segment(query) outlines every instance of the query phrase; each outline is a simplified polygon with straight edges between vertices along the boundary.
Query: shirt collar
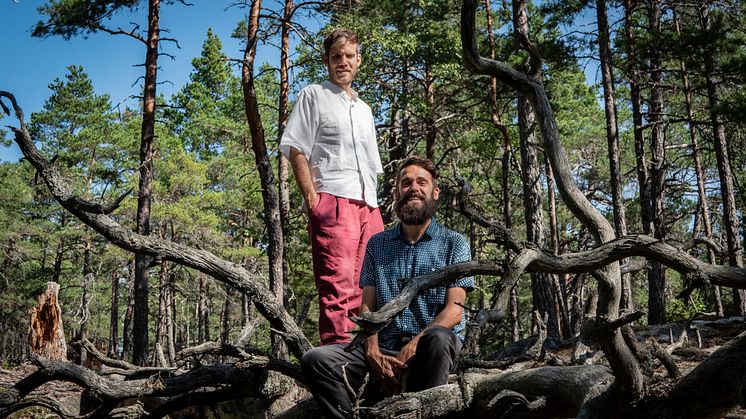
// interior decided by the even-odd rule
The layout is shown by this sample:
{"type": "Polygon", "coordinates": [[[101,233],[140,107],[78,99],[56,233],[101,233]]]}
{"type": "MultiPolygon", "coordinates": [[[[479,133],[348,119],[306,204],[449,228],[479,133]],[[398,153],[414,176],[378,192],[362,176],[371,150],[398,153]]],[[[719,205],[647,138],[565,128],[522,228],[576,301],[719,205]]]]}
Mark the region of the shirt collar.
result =
{"type": "MultiPolygon", "coordinates": [[[[427,228],[418,242],[425,240],[430,240],[437,234],[437,230],[441,227],[437,222],[436,217],[432,216],[430,225],[427,228]]],[[[401,227],[401,221],[395,225],[393,233],[394,233],[393,238],[407,241],[403,234],[401,227]]]]}
{"type": "Polygon", "coordinates": [[[329,89],[334,93],[341,96],[347,100],[357,101],[358,97],[358,93],[354,90],[352,90],[352,98],[341,88],[329,80],[325,80],[322,84],[323,87],[329,89]]]}

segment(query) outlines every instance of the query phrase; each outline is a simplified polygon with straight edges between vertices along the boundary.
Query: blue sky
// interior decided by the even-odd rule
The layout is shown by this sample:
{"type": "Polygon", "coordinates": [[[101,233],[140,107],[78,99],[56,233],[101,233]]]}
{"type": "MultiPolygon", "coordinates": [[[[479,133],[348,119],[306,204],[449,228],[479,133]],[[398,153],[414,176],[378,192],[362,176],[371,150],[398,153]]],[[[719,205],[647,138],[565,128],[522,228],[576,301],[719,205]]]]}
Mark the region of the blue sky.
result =
{"type": "MultiPolygon", "coordinates": [[[[63,78],[69,65],[81,65],[90,77],[97,94],[109,94],[112,105],[125,104],[136,106],[136,101],[130,96],[141,95],[139,78],[143,73],[143,68],[134,66],[144,62],[145,46],[126,36],[101,33],[91,34],[86,38],[79,36],[66,41],[60,37],[31,38],[31,29],[41,18],[36,9],[46,2],[41,0],[0,0],[0,27],[2,32],[0,76],[0,90],[7,90],[15,95],[28,121],[30,114],[41,110],[44,102],[50,95],[49,85],[56,77],[63,78]]],[[[240,42],[229,37],[238,22],[245,18],[245,11],[237,7],[227,8],[233,1],[213,0],[190,0],[191,6],[180,4],[162,5],[160,27],[171,31],[161,35],[179,40],[180,50],[172,43],[162,43],[162,51],[174,56],[174,61],[163,55],[160,60],[158,92],[170,96],[188,80],[192,59],[200,54],[202,44],[209,28],[222,39],[224,52],[231,58],[240,58],[242,54],[240,42]]],[[[128,22],[135,22],[146,28],[147,9],[143,6],[134,13],[126,13],[116,16],[112,26],[132,27],[128,22]]],[[[0,146],[0,161],[14,161],[22,156],[14,143],[11,147],[0,146]]],[[[259,51],[258,62],[279,62],[279,55],[274,48],[267,47],[259,51]]],[[[18,125],[14,118],[0,118],[0,125],[18,125]]],[[[264,6],[274,8],[280,6],[277,0],[264,0],[264,6]]]]}

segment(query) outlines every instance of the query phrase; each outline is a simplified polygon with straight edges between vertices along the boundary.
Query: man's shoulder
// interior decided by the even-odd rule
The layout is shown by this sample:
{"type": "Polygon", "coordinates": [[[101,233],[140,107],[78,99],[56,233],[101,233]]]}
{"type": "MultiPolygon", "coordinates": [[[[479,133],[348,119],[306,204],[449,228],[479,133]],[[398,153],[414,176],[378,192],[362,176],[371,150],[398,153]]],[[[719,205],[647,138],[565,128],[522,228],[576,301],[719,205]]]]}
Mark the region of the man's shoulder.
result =
{"type": "Polygon", "coordinates": [[[444,226],[441,224],[437,224],[437,229],[435,233],[436,237],[438,237],[444,240],[456,242],[468,243],[464,235],[456,231],[444,226]]]}
{"type": "Polygon", "coordinates": [[[299,91],[299,95],[310,95],[314,96],[319,94],[319,93],[323,91],[323,87],[322,84],[316,83],[312,83],[302,88],[300,92],[299,91]]]}
{"type": "Polygon", "coordinates": [[[390,228],[375,234],[370,237],[369,242],[374,242],[375,244],[379,244],[385,242],[394,238],[399,234],[397,229],[396,227],[390,228]]]}

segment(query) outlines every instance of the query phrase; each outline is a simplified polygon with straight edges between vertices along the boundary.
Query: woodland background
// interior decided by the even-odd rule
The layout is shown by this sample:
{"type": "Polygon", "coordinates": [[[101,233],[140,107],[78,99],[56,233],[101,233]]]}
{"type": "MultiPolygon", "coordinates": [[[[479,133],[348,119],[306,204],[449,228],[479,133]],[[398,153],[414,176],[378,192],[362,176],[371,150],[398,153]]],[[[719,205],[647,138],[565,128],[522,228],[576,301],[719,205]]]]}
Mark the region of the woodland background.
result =
{"type": "MultiPolygon", "coordinates": [[[[83,44],[92,31],[127,37],[143,44],[142,107],[117,108],[80,66],[73,65],[52,82],[42,111],[29,115],[28,128],[43,156],[51,160],[80,198],[109,201],[132,190],[110,216],[128,229],[212,253],[241,266],[265,282],[312,343],[317,343],[317,311],[305,217],[299,211],[300,197],[276,146],[296,93],[306,84],[324,79],[320,41],[332,27],[346,26],[360,34],[364,62],[354,86],[374,111],[386,174],[380,180],[379,196],[386,223],[393,223],[390,180],[398,161],[414,153],[438,162],[447,192],[438,212],[439,221],[469,237],[475,260],[504,260],[511,250],[495,245],[492,235],[458,210],[456,192],[467,190],[485,218],[500,222],[519,239],[557,255],[590,249],[599,244],[559,197],[533,113],[522,95],[491,78],[472,74],[464,66],[460,31],[460,0],[384,0],[237,2],[225,12],[246,50],[224,52],[220,39],[208,30],[188,82],[169,98],[157,94],[158,43],[169,42],[158,28],[158,16],[185,5],[170,1],[107,1],[59,0],[42,7],[34,36],[60,36],[83,44]],[[150,18],[134,27],[106,27],[106,16],[129,13],[135,8],[149,8],[150,18]],[[258,43],[276,47],[276,62],[254,62],[258,43]],[[329,23],[316,31],[303,27],[308,14],[329,23]]],[[[481,56],[496,58],[543,80],[574,179],[587,199],[612,222],[617,236],[644,234],[660,239],[707,263],[743,267],[746,165],[746,11],[741,1],[638,1],[486,2],[480,4],[476,20],[481,56]],[[597,70],[599,83],[588,83],[589,68],[597,70]],[[537,68],[531,58],[535,52],[544,59],[537,68]]],[[[180,350],[210,341],[249,346],[280,358],[295,359],[244,293],[195,269],[119,249],[61,207],[25,160],[0,163],[0,364],[17,366],[28,354],[29,310],[50,280],[58,283],[67,340],[88,339],[109,356],[141,365],[169,366],[180,350]]],[[[512,291],[504,324],[484,328],[478,341],[479,353],[488,354],[538,332],[534,310],[546,320],[547,341],[559,343],[579,335],[583,320],[594,311],[597,283],[590,273],[546,274],[528,273],[512,291]]],[[[688,319],[697,312],[746,316],[744,292],[697,282],[655,261],[624,260],[621,313],[645,312],[637,324],[658,324],[688,319]]],[[[500,278],[480,274],[465,306],[473,311],[492,306],[500,278]]]]}

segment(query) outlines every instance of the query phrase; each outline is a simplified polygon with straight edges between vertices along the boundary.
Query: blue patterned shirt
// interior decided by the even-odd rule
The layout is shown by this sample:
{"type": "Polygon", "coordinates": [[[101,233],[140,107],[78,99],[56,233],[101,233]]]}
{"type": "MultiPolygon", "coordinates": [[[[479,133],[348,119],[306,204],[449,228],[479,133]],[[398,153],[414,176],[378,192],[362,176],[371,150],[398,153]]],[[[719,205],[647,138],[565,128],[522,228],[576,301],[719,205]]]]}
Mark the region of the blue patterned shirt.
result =
{"type": "MultiPolygon", "coordinates": [[[[361,271],[360,287],[375,286],[376,310],[401,293],[408,279],[435,271],[452,264],[471,260],[469,244],[462,235],[442,226],[434,218],[418,242],[411,245],[402,232],[400,223],[393,228],[370,237],[361,271]]],[[[458,279],[447,286],[438,287],[420,292],[406,309],[402,312],[378,334],[379,346],[386,349],[398,351],[402,344],[402,338],[412,338],[428,326],[444,307],[447,288],[458,287],[464,288],[467,292],[473,290],[474,282],[472,277],[458,279]]],[[[465,328],[465,315],[461,322],[452,329],[463,341],[463,332],[465,328]]]]}

